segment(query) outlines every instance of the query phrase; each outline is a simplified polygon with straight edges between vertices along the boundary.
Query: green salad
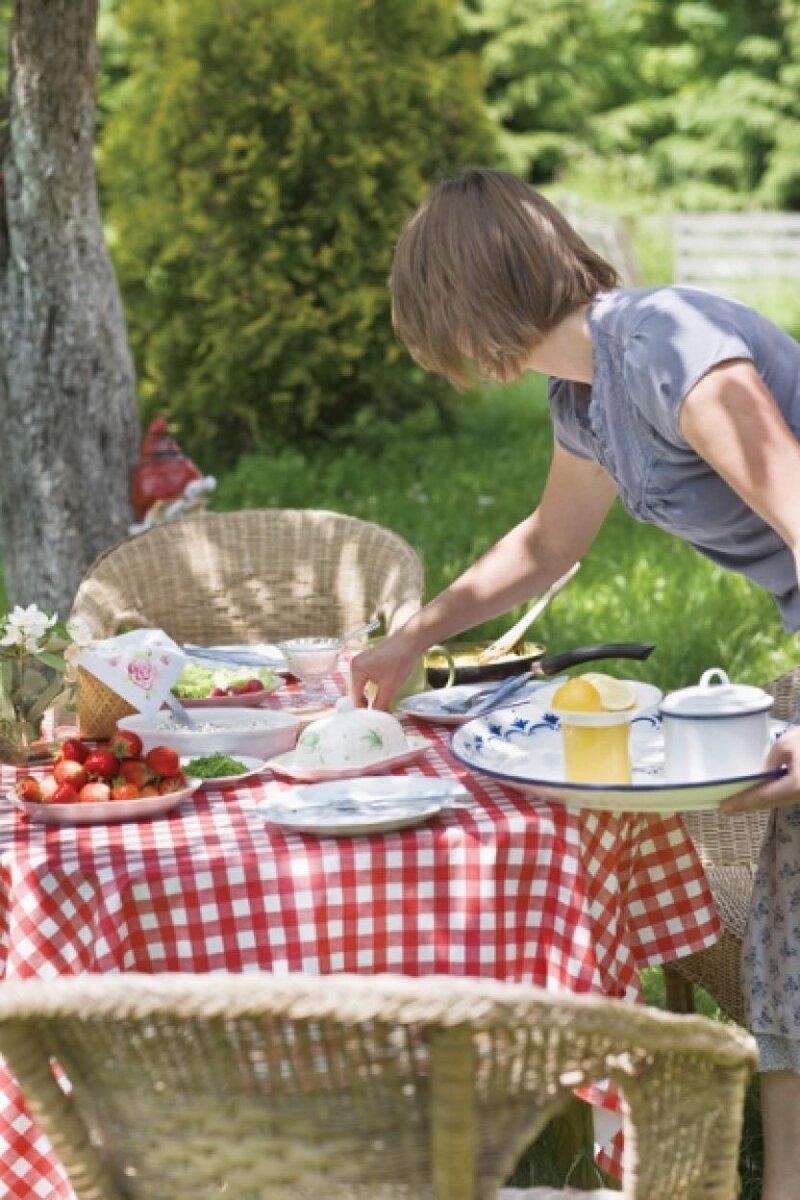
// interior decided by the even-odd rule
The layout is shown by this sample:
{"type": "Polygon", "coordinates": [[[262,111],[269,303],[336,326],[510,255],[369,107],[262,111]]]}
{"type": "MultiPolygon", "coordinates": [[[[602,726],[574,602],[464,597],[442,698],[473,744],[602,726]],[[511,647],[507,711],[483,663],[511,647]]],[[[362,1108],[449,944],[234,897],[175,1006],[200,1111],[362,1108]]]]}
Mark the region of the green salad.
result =
{"type": "Polygon", "coordinates": [[[233,758],[219,753],[193,758],[183,768],[186,775],[192,778],[210,779],[241,774],[248,770],[248,766],[233,758]]]}
{"type": "Polygon", "coordinates": [[[182,671],[172,690],[175,695],[182,699],[203,699],[213,695],[231,695],[255,681],[259,681],[265,689],[273,687],[276,679],[275,673],[267,668],[250,668],[242,666],[211,668],[195,664],[189,663],[182,671]]]}

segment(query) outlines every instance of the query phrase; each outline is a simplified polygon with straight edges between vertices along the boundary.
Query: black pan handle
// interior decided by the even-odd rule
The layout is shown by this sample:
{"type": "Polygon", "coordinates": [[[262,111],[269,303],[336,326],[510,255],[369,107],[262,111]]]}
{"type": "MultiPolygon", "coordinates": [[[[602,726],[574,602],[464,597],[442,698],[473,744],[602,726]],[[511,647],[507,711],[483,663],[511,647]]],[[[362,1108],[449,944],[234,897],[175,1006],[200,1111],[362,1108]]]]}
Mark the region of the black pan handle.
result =
{"type": "Polygon", "coordinates": [[[646,660],[655,648],[653,643],[604,643],[578,648],[570,651],[544,656],[533,664],[531,670],[534,675],[552,676],[570,667],[593,661],[612,658],[623,658],[641,660],[646,660]]]}

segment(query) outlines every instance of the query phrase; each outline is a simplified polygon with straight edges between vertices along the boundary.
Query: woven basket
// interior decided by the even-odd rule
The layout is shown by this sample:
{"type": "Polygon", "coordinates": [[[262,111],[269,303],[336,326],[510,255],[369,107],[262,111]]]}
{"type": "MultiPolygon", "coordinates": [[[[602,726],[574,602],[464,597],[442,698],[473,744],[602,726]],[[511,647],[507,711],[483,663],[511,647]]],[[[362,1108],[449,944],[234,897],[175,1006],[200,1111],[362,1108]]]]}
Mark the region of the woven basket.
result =
{"type": "Polygon", "coordinates": [[[78,672],[77,705],[79,736],[88,738],[105,739],[113,736],[119,718],[135,713],[136,709],[91,673],[79,667],[78,672]]]}

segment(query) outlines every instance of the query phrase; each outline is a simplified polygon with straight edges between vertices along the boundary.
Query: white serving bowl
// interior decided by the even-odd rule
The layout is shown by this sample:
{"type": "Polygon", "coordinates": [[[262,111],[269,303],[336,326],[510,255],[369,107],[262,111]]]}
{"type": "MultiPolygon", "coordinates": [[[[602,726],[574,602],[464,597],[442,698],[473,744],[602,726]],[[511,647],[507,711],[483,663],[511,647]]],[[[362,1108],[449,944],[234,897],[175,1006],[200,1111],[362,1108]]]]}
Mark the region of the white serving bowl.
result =
{"type": "Polygon", "coordinates": [[[300,727],[299,717],[277,710],[243,708],[214,708],[194,709],[192,715],[199,727],[195,731],[179,724],[173,715],[166,710],[161,710],[154,718],[137,714],[121,718],[118,722],[119,728],[134,731],[141,737],[144,753],[158,745],[173,746],[181,755],[194,757],[211,753],[239,754],[264,759],[292,750],[295,745],[300,727]]]}

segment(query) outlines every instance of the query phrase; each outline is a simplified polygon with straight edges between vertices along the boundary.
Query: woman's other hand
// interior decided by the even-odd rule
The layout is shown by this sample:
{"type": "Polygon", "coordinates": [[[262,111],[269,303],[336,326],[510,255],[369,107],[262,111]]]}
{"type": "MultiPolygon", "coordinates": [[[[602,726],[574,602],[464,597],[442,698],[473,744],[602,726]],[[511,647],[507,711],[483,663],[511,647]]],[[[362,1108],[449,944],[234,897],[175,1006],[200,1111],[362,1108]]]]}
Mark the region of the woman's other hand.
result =
{"type": "Polygon", "coordinates": [[[784,772],[779,778],[756,787],[748,789],[724,801],[721,806],[722,812],[730,814],[748,812],[760,809],[782,807],[800,803],[800,727],[785,733],[773,743],[765,760],[764,769],[770,771],[783,768],[784,772]]]}
{"type": "Polygon", "coordinates": [[[365,707],[371,704],[375,709],[387,710],[393,698],[411,675],[420,653],[400,631],[359,653],[352,661],[350,667],[350,697],[356,706],[365,707]]]}

